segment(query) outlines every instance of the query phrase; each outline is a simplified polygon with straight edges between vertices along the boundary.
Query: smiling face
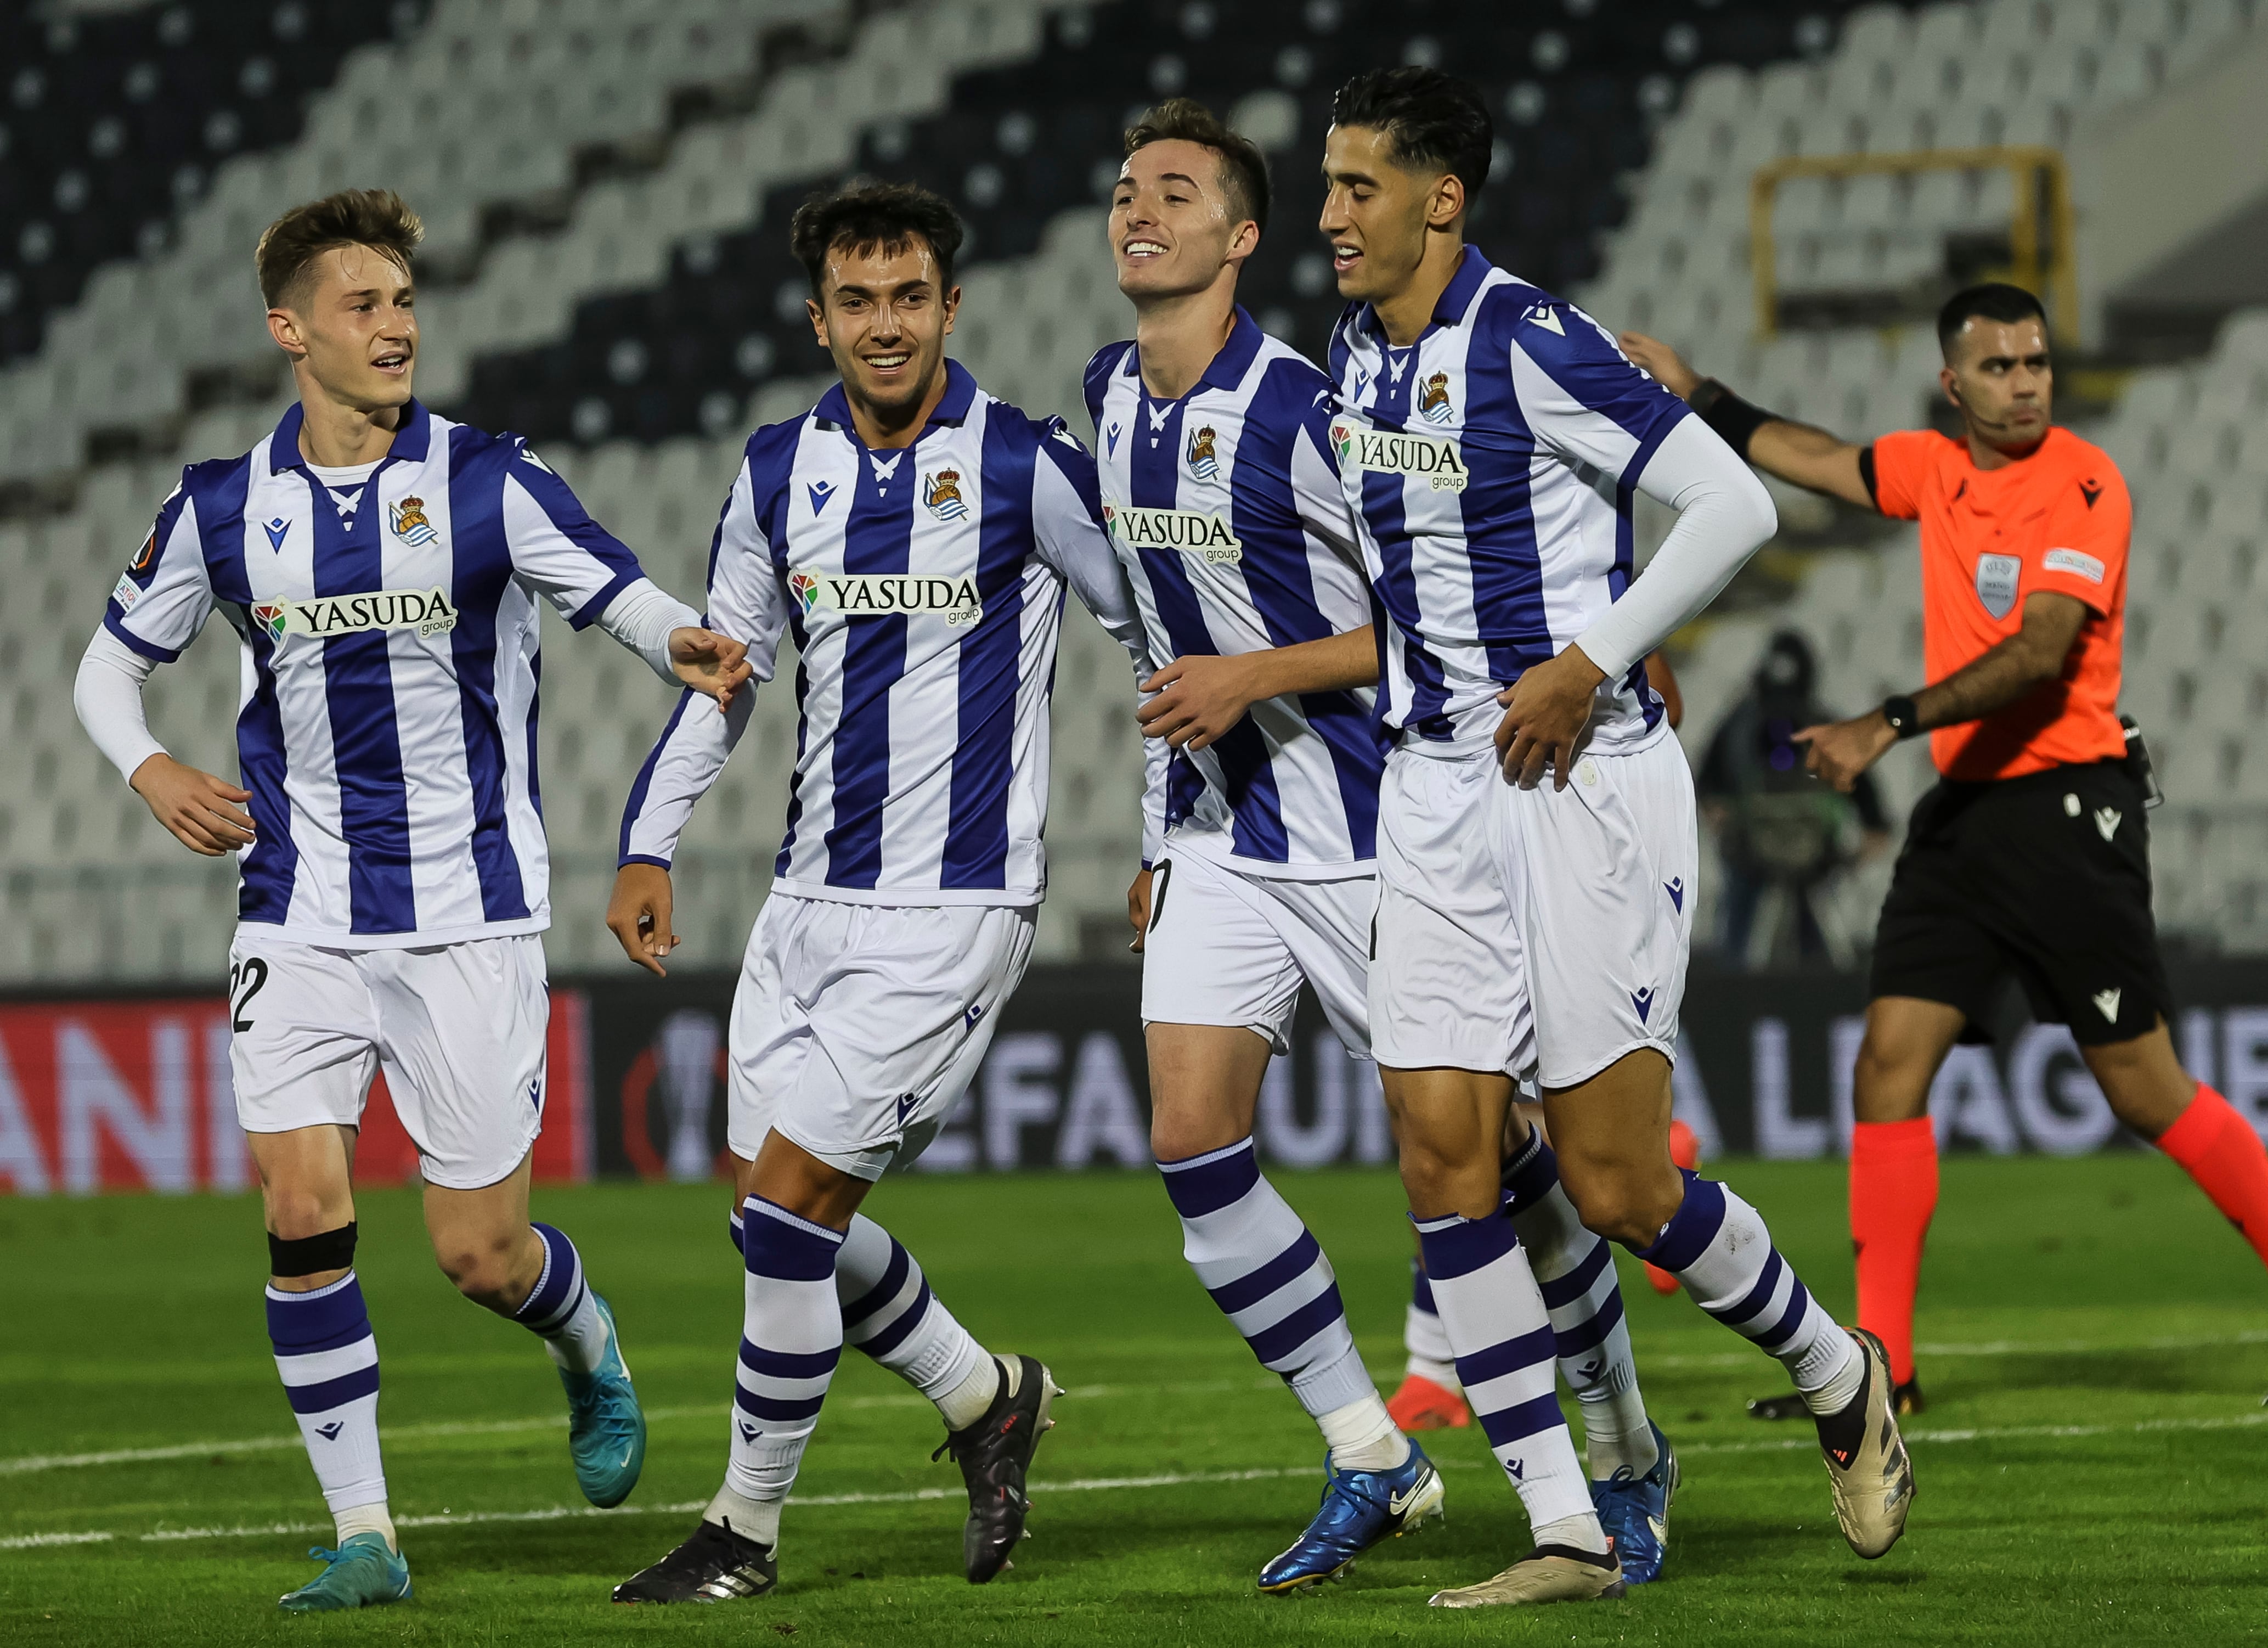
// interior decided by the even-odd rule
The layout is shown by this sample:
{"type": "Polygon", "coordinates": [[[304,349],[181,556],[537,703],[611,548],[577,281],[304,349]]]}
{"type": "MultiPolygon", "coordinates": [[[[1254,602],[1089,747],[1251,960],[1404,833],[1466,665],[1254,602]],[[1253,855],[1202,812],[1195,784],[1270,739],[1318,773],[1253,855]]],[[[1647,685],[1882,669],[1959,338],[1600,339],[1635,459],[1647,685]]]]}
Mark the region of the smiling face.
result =
{"type": "Polygon", "coordinates": [[[925,240],[911,235],[896,252],[875,244],[861,249],[840,244],[829,250],[821,273],[821,296],[807,304],[816,336],[829,350],[850,396],[885,416],[917,409],[942,379],[946,336],[950,334],[960,299],[960,288],[942,289],[936,261],[925,240]]]}
{"type": "Polygon", "coordinates": [[[1200,293],[1223,279],[1233,280],[1236,269],[1259,243],[1258,224],[1233,210],[1225,185],[1221,156],[1204,145],[1179,138],[1149,143],[1128,157],[1115,188],[1108,231],[1120,290],[1137,302],[1200,293]]]}
{"type": "Polygon", "coordinates": [[[1962,410],[1970,434],[1987,447],[2009,453],[2028,450],[2044,438],[2051,420],[2052,366],[2044,324],[2036,317],[2005,322],[1972,315],[1953,340],[1940,379],[1947,395],[1962,410]]]}
{"type": "Polygon", "coordinates": [[[409,403],[418,336],[414,309],[415,286],[409,272],[382,251],[360,244],[328,248],[315,258],[268,315],[271,335],[293,359],[295,373],[313,381],[329,400],[366,414],[409,403]]]}
{"type": "Polygon", "coordinates": [[[1327,136],[1323,170],[1328,191],[1318,226],[1329,243],[1338,292],[1351,301],[1386,302],[1412,285],[1432,238],[1446,233],[1455,241],[1465,205],[1464,188],[1458,177],[1425,167],[1411,169],[1395,158],[1393,139],[1385,130],[1360,126],[1333,126],[1327,136]]]}

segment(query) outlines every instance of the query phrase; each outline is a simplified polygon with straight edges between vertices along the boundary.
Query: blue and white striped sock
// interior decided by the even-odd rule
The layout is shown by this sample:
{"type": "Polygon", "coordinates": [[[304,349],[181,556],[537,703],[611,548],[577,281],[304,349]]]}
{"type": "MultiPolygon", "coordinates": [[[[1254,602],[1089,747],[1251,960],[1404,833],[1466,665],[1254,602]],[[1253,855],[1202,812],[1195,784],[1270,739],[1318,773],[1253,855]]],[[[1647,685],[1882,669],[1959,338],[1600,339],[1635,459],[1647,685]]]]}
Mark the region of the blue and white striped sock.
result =
{"type": "Polygon", "coordinates": [[[610,1334],[585,1280],[578,1252],[571,1239],[555,1227],[538,1222],[531,1226],[546,1247],[545,1265],[535,1285],[512,1318],[542,1338],[554,1362],[563,1369],[579,1373],[594,1371],[604,1356],[610,1334]]]}
{"type": "Polygon", "coordinates": [[[843,1342],[842,1316],[834,1278],[843,1236],[753,1194],[744,1200],[745,1312],[732,1421],[731,1457],[724,1489],[707,1516],[766,1546],[777,1546],[779,1513],[813,1431],[843,1342]]]}
{"type": "Polygon", "coordinates": [[[1462,1388],[1454,1363],[1454,1356],[1422,1262],[1411,1260],[1412,1296],[1405,1312],[1405,1372],[1454,1392],[1462,1388]]]}
{"type": "Polygon", "coordinates": [[[999,1365],[934,1295],[917,1260],[880,1224],[863,1215],[855,1215],[839,1254],[835,1274],[846,1341],[938,1403],[949,1428],[961,1429],[982,1415],[998,1391],[999,1365]]]}
{"type": "Polygon", "coordinates": [[[1684,1200],[1653,1244],[1636,1256],[1675,1275],[1703,1311],[1783,1362],[1814,1413],[1839,1412],[1863,1386],[1865,1363],[1853,1340],[1814,1298],[1778,1251],[1758,1211],[1721,1185],[1683,1170],[1684,1200]]]}
{"type": "Polygon", "coordinates": [[[1427,1273],[1466,1394],[1496,1457],[1522,1499],[1537,1543],[1561,1543],[1599,1553],[1608,1548],[1556,1394],[1554,1334],[1544,1304],[1511,1219],[1500,1214],[1475,1221],[1457,1216],[1417,1222],[1427,1273]]]}
{"type": "Polygon", "coordinates": [[[1587,1463],[1594,1480],[1609,1480],[1622,1467],[1638,1477],[1652,1470],[1659,1456],[1637,1378],[1629,1332],[1610,1245],[1582,1224],[1557,1178],[1556,1157],[1539,1132],[1530,1130],[1527,1143],[1503,1171],[1509,1215],[1527,1253],[1554,1331],[1558,1371],[1578,1399],[1585,1426],[1587,1463]]]}
{"type": "Polygon", "coordinates": [[[276,1364],[328,1507],[341,1524],[342,1536],[363,1527],[378,1527],[392,1540],[376,1415],[379,1386],[379,1356],[357,1277],[351,1270],[342,1279],[313,1292],[286,1292],[269,1285],[265,1291],[267,1323],[276,1364]]]}
{"type": "Polygon", "coordinates": [[[1322,1423],[1342,1468],[1390,1468],[1408,1455],[1355,1346],[1331,1267],[1301,1219],[1259,1173],[1253,1142],[1248,1138],[1220,1149],[1159,1165],[1183,1230],[1185,1257],[1215,1302],[1245,1338],[1262,1364],[1284,1378],[1307,1413],[1322,1423]]]}

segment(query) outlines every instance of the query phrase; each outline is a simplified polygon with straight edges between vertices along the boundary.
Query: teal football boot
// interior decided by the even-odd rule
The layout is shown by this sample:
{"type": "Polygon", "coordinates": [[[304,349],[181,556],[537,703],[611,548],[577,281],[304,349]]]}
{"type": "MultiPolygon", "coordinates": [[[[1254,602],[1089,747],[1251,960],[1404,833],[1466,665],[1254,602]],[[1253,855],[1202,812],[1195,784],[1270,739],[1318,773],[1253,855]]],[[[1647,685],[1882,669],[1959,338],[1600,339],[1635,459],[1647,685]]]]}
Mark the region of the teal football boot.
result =
{"type": "Polygon", "coordinates": [[[406,1560],[389,1548],[382,1533],[366,1532],[350,1536],[339,1548],[311,1548],[309,1555],[326,1563],[323,1570],[306,1585],[279,1598],[279,1607],[287,1612],[337,1611],[392,1603],[411,1598],[413,1592],[406,1560]]]}
{"type": "Polygon", "coordinates": [[[570,1401],[570,1445],[579,1488],[589,1504],[609,1509],[625,1501],[639,1481],[645,1449],[647,1426],[621,1351],[619,1333],[608,1301],[593,1293],[593,1303],[608,1327],[608,1345],[600,1367],[587,1374],[560,1369],[560,1378],[570,1401]]]}

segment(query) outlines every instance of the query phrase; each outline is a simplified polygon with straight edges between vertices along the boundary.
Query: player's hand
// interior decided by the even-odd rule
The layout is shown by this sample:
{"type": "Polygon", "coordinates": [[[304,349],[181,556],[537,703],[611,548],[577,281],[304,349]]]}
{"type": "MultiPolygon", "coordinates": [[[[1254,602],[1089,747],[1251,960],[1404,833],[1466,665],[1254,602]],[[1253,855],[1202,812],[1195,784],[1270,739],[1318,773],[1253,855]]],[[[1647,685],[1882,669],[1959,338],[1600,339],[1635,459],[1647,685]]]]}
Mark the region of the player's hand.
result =
{"type": "Polygon", "coordinates": [[[1846,794],[1853,789],[1857,779],[1897,741],[1896,734],[1878,709],[1843,721],[1812,726],[1792,734],[1793,742],[1808,745],[1805,769],[1846,794]]]}
{"type": "Polygon", "coordinates": [[[1164,738],[1172,748],[1200,750],[1217,742],[1244,718],[1253,703],[1270,695],[1263,691],[1255,662],[1260,654],[1230,655],[1197,654],[1182,657],[1164,666],[1140,685],[1141,691],[1152,694],[1136,709],[1145,738],[1164,738]]]}
{"type": "Polygon", "coordinates": [[[1616,340],[1624,354],[1681,399],[1689,399],[1702,379],[1670,346],[1646,335],[1634,331],[1621,332],[1616,340]]]}
{"type": "Polygon", "coordinates": [[[1513,685],[1496,696],[1506,711],[1494,737],[1506,780],[1530,789],[1541,781],[1548,765],[1555,777],[1554,789],[1565,789],[1570,779],[1575,744],[1594,710],[1595,688],[1606,676],[1578,647],[1571,644],[1553,659],[1527,669],[1513,685]]]}
{"type": "Polygon", "coordinates": [[[669,872],[657,865],[635,863],[621,866],[607,912],[607,922],[631,961],[659,976],[667,976],[663,961],[681,942],[672,927],[673,892],[669,872]]]}
{"type": "Polygon", "coordinates": [[[1142,953],[1150,914],[1153,870],[1144,868],[1130,883],[1127,897],[1128,913],[1135,935],[1128,947],[1133,953],[1142,953]]]}
{"type": "Polygon", "coordinates": [[[163,826],[191,850],[206,856],[222,856],[251,844],[254,839],[254,823],[240,808],[251,799],[250,792],[161,753],[149,757],[135,772],[129,782],[163,826]]]}
{"type": "Polygon", "coordinates": [[[706,629],[686,626],[672,631],[668,643],[674,675],[688,687],[713,698],[721,709],[729,708],[738,690],[753,674],[753,666],[747,662],[746,644],[706,629]]]}

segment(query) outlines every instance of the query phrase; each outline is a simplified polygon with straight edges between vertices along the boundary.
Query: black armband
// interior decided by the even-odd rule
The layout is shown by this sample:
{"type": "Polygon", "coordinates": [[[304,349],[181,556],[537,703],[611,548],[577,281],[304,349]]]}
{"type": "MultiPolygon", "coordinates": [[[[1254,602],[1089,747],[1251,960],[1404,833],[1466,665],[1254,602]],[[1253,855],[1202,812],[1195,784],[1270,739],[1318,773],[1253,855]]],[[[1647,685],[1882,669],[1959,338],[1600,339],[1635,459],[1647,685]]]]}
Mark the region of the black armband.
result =
{"type": "Polygon", "coordinates": [[[284,1239],[269,1233],[268,1239],[270,1253],[270,1275],[279,1278],[299,1278],[328,1271],[351,1268],[357,1245],[357,1222],[350,1222],[342,1227],[306,1238],[284,1239]]]}
{"type": "Polygon", "coordinates": [[[1695,412],[1744,460],[1748,457],[1749,444],[1758,427],[1779,417],[1744,401],[1716,379],[1704,379],[1695,390],[1689,403],[1695,412]]]}
{"type": "Polygon", "coordinates": [[[1892,695],[1883,701],[1879,711],[1901,742],[1918,735],[1926,729],[1921,726],[1917,704],[1910,695],[1892,695]]]}

